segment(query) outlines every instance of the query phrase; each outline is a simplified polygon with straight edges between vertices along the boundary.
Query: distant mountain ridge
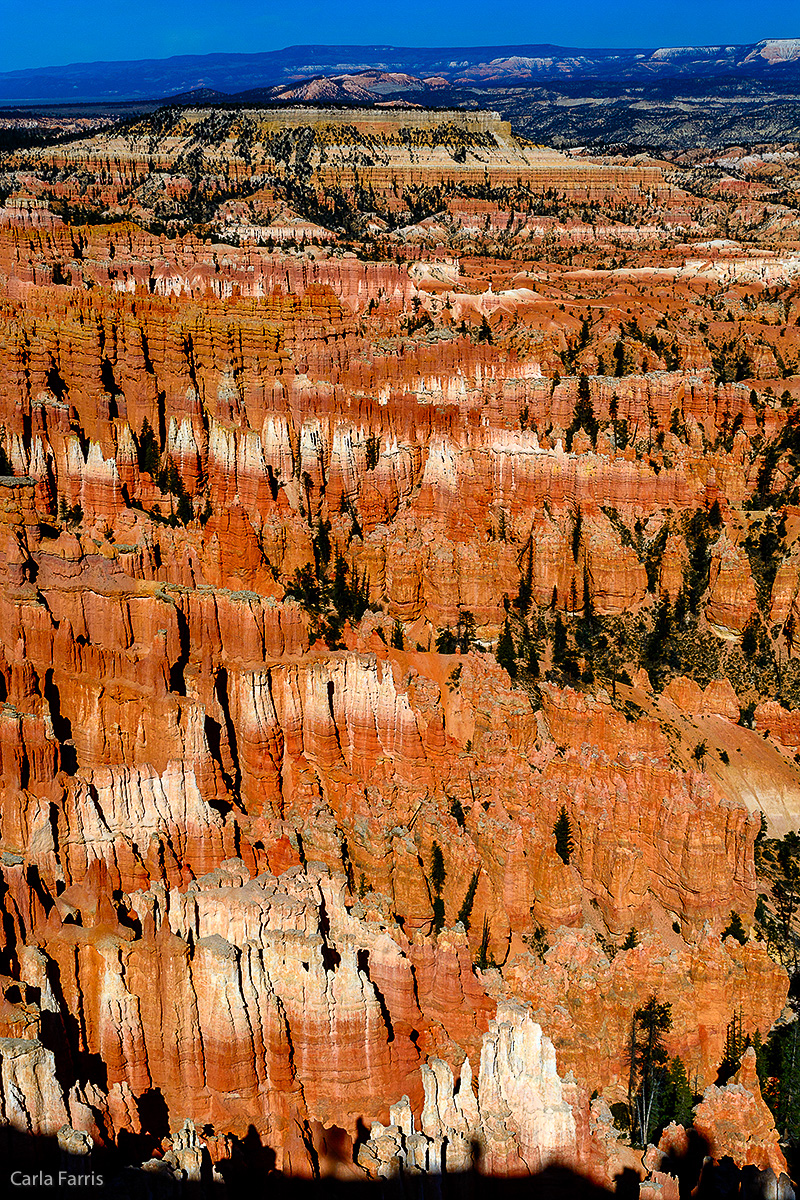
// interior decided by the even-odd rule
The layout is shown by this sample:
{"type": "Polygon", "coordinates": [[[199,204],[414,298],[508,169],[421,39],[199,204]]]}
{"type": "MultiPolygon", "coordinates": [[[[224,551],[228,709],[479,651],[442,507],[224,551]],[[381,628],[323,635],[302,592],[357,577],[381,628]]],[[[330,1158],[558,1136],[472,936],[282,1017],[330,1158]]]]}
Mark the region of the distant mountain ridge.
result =
{"type": "MultiPolygon", "coordinates": [[[[410,48],[387,46],[294,46],[264,53],[190,55],[124,62],[78,63],[0,73],[0,103],[123,101],[175,97],[204,89],[232,95],[259,89],[293,89],[320,79],[376,73],[386,77],[380,94],[392,95],[392,75],[397,93],[434,91],[448,87],[532,86],[545,84],[590,81],[647,85],[662,80],[722,79],[757,80],[790,84],[800,83],[800,38],[768,39],[745,45],[605,49],[562,47],[549,44],[483,47],[410,48]]],[[[337,90],[320,86],[316,89],[326,98],[337,90]]]]}

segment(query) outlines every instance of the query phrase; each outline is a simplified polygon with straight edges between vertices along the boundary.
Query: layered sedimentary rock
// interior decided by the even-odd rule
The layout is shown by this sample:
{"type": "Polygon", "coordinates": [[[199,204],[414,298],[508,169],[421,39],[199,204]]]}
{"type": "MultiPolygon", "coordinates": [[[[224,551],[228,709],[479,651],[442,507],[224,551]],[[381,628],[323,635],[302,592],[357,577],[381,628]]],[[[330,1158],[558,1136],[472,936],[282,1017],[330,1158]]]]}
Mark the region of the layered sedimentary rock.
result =
{"type": "Polygon", "coordinates": [[[404,188],[484,185],[488,176],[494,186],[526,184],[541,192],[555,188],[584,200],[619,189],[634,197],[669,189],[659,166],[572,161],[557,151],[534,147],[514,137],[511,126],[492,111],[351,110],[290,108],[270,110],[247,109],[218,113],[187,109],[160,125],[155,146],[151,123],[146,120],[64,148],[48,149],[41,157],[61,170],[62,176],[50,190],[53,195],[74,198],[67,172],[78,164],[83,171],[98,177],[83,194],[108,207],[117,207],[132,187],[139,191],[139,202],[152,203],[150,176],[158,171],[165,201],[179,200],[192,190],[186,174],[187,158],[200,156],[210,196],[226,202],[225,191],[257,192],[266,177],[279,181],[298,177],[320,190],[357,187],[363,167],[368,165],[371,190],[390,202],[404,188]]]}
{"type": "Polygon", "coordinates": [[[781,834],[798,823],[797,653],[796,334],[792,255],[714,242],[725,205],[680,189],[655,164],[587,162],[520,144],[492,115],[213,113],[204,109],[38,151],[0,163],[8,203],[0,211],[0,888],[0,1121],[22,1134],[60,1138],[70,1155],[136,1138],[168,1182],[246,1156],[249,1127],[287,1174],[460,1170],[475,1161],[485,1173],[525,1174],[557,1161],[607,1182],[636,1156],[610,1129],[610,1105],[627,1101],[626,1048],[634,1012],[651,994],[673,1006],[665,1045],[706,1092],[698,1113],[728,1154],[720,1123],[738,1104],[750,1124],[736,1161],[781,1166],[758,1095],[713,1087],[731,1019],[765,1037],[786,1001],[788,977],[754,932],[762,808],[781,834]],[[746,944],[723,934],[736,913],[746,944]]]}

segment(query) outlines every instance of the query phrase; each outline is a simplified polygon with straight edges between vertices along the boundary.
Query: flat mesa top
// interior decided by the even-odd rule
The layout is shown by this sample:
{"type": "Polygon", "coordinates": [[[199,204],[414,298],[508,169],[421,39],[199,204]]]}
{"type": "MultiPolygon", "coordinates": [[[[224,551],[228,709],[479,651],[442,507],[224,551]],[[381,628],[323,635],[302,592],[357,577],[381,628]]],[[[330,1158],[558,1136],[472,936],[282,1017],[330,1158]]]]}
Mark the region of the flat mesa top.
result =
{"type": "MultiPolygon", "coordinates": [[[[494,110],[395,108],[349,108],[300,106],[296,107],[263,108],[259,107],[230,109],[233,114],[257,119],[261,122],[286,127],[321,124],[363,125],[393,127],[415,126],[425,128],[444,123],[450,123],[473,129],[490,129],[504,123],[500,113],[494,110]]],[[[182,115],[183,119],[193,123],[208,118],[209,109],[188,109],[182,115]]],[[[225,104],[219,107],[225,112],[225,104]]]]}

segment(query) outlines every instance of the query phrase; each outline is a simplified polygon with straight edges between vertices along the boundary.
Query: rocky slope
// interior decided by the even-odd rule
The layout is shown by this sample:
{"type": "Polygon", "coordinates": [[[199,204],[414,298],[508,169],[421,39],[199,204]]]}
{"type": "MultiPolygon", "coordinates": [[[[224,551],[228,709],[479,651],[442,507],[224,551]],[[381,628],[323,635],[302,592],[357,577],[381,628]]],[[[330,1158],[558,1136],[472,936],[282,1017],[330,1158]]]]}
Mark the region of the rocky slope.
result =
{"type": "MultiPolygon", "coordinates": [[[[533,151],[490,114],[316,114],[189,113],[4,159],[0,219],[0,596],[0,863],[3,917],[0,1101],[6,1126],[91,1146],[124,1145],[192,1165],[203,1147],[220,1168],[245,1153],[250,1126],[284,1172],[376,1174],[469,1166],[477,1138],[482,1171],[514,1175],[559,1161],[609,1183],[625,1159],[601,1114],[628,1100],[630,1021],[650,995],[672,1006],[664,1052],[683,1061],[709,1129],[724,1099],[713,1093],[730,1023],[765,1038],[785,1004],[789,978],[759,916],[755,849],[765,815],[778,836],[799,824],[798,710],[798,235],[795,210],[774,200],[696,187],[693,166],[594,160],[533,151]],[[264,233],[297,221],[300,239],[264,233]]],[[[762,1112],[741,1164],[780,1165],[762,1112]]]]}
{"type": "Polygon", "coordinates": [[[0,73],[0,102],[15,106],[0,113],[0,145],[35,145],[77,127],[76,119],[98,128],[132,112],[153,112],[165,103],[237,107],[306,103],[388,107],[491,108],[536,142],[557,146],[614,146],[683,151],[702,146],[720,148],[794,139],[798,130],[800,39],[784,38],[727,46],[591,49],[547,45],[441,48],[295,46],[271,53],[183,56],[162,60],[84,64],[0,73]]]}
{"type": "MultiPolygon", "coordinates": [[[[296,46],[267,53],[183,55],[164,60],[80,63],[54,68],[38,68],[0,73],[0,98],[11,100],[113,100],[169,96],[204,90],[231,93],[272,87],[276,90],[343,75],[380,75],[387,91],[406,92],[411,82],[434,90],[444,85],[507,82],[519,86],[533,80],[591,79],[648,82],[654,77],[762,79],[771,75],[795,81],[800,42],[797,38],[768,38],[751,44],[719,46],[597,49],[561,47],[550,44],[484,47],[296,46]]],[[[310,94],[307,99],[328,100],[331,94],[310,94]]]]}

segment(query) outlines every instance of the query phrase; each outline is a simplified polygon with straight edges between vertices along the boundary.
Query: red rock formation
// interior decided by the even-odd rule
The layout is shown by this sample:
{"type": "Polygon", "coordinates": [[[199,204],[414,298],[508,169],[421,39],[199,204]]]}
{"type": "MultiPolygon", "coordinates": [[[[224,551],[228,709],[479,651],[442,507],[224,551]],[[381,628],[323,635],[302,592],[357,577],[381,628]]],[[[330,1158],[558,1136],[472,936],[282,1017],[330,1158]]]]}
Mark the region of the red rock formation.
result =
{"type": "Polygon", "coordinates": [[[715,1079],[725,1048],[725,1031],[734,1014],[741,1012],[744,1026],[753,1033],[759,1028],[763,1036],[786,993],[785,976],[768,957],[762,945],[754,942],[740,948],[731,938],[722,942],[706,933],[690,948],[670,950],[661,937],[647,936],[634,950],[619,950],[609,959],[587,932],[561,932],[542,963],[529,952],[511,958],[506,971],[516,994],[529,1000],[544,1027],[550,1029],[561,1064],[581,1078],[593,1077],[613,1098],[626,1099],[628,1078],[624,1064],[624,1049],[633,1011],[649,993],[671,1004],[672,1028],[666,1039],[670,1055],[679,1055],[703,1086],[715,1079]]]}
{"type": "MultiPolygon", "coordinates": [[[[666,185],[659,166],[586,161],[518,145],[493,120],[469,133],[491,145],[490,181],[522,190],[517,217],[503,202],[451,196],[448,178],[484,185],[484,168],[453,158],[422,112],[412,122],[415,162],[393,116],[362,116],[386,161],[369,175],[377,203],[408,224],[372,230],[384,261],[366,261],[335,245],[299,252],[215,241],[228,216],[262,225],[296,166],[271,157],[284,116],[220,131],[196,187],[219,210],[207,231],[151,234],[153,171],[178,214],[193,186],[174,163],[194,145],[200,113],[185,113],[152,149],[144,126],[12,159],[8,185],[54,204],[112,208],[119,222],[72,225],[44,207],[11,201],[0,214],[0,444],[14,476],[0,478],[0,842],[2,930],[0,1121],[49,1135],[70,1120],[65,1147],[142,1132],[137,1101],[160,1092],[172,1131],[163,1169],[196,1172],[203,1127],[215,1160],[253,1125],[285,1170],[298,1174],[356,1144],[360,1120],[392,1121],[403,1091],[425,1124],[467,1059],[483,1072],[493,1171],[531,1169],[565,1146],[606,1183],[625,1156],[586,1099],[596,1088],[622,1099],[631,1012],[650,991],[674,1004],[669,1046],[706,1087],[714,1079],[732,1012],[765,1035],[785,1001],[788,979],[759,942],[719,941],[734,909],[749,925],[758,892],[753,849],[760,822],[733,776],[690,756],[711,729],[734,737],[740,708],[757,698],[755,729],[796,750],[796,713],[761,694],[747,669],[637,673],[661,598],[697,597],[696,632],[734,646],[755,617],[775,638],[783,680],[792,680],[797,597],[796,509],[787,503],[782,560],[771,583],[758,568],[763,509],[750,503],[755,487],[789,488],[792,465],[783,451],[772,469],[763,447],[791,442],[795,411],[757,379],[717,384],[726,324],[704,293],[751,270],[749,259],[676,244],[664,234],[676,222],[700,241],[705,201],[666,185]],[[437,635],[472,614],[478,646],[490,650],[530,576],[530,637],[558,619],[587,630],[569,677],[542,645],[539,675],[512,681],[490,652],[437,653],[437,635]],[[526,1105],[512,1053],[520,999],[553,1042],[562,1078],[558,1135],[526,1105]],[[555,187],[562,202],[605,205],[601,221],[535,211],[555,187]],[[590,646],[619,633],[619,670],[593,680],[590,646]],[[417,187],[443,188],[441,213],[408,227],[417,187]],[[575,846],[565,864],[552,835],[563,806],[575,846]],[[611,211],[617,200],[653,209],[638,227],[611,211]],[[703,553],[685,541],[690,518],[708,515],[703,553]],[[624,243],[632,259],[623,270],[599,262],[624,243]],[[86,1064],[103,1061],[106,1083],[90,1082],[86,1064]],[[619,340],[626,374],[608,375],[619,340]],[[434,881],[434,843],[441,851],[445,878],[434,881]],[[634,925],[640,944],[614,951],[634,925]],[[238,134],[258,133],[248,160],[238,134]]],[[[308,159],[322,223],[331,184],[355,202],[354,150],[334,113],[308,159]]],[[[740,322],[755,372],[775,371],[773,299],[767,321],[740,322]]],[[[773,1146],[754,1099],[747,1152],[773,1146]]],[[[785,328],[783,362],[797,338],[785,328]]]]}
{"type": "Polygon", "coordinates": [[[707,1139],[711,1156],[718,1159],[728,1155],[739,1168],[750,1163],[762,1169],[770,1168],[778,1175],[786,1172],[786,1160],[778,1144],[778,1134],[775,1129],[773,1116],[762,1099],[756,1067],[756,1057],[753,1048],[748,1048],[744,1053],[739,1070],[730,1083],[723,1087],[712,1086],[706,1089],[702,1100],[695,1110],[694,1124],[699,1133],[707,1139]]]}

